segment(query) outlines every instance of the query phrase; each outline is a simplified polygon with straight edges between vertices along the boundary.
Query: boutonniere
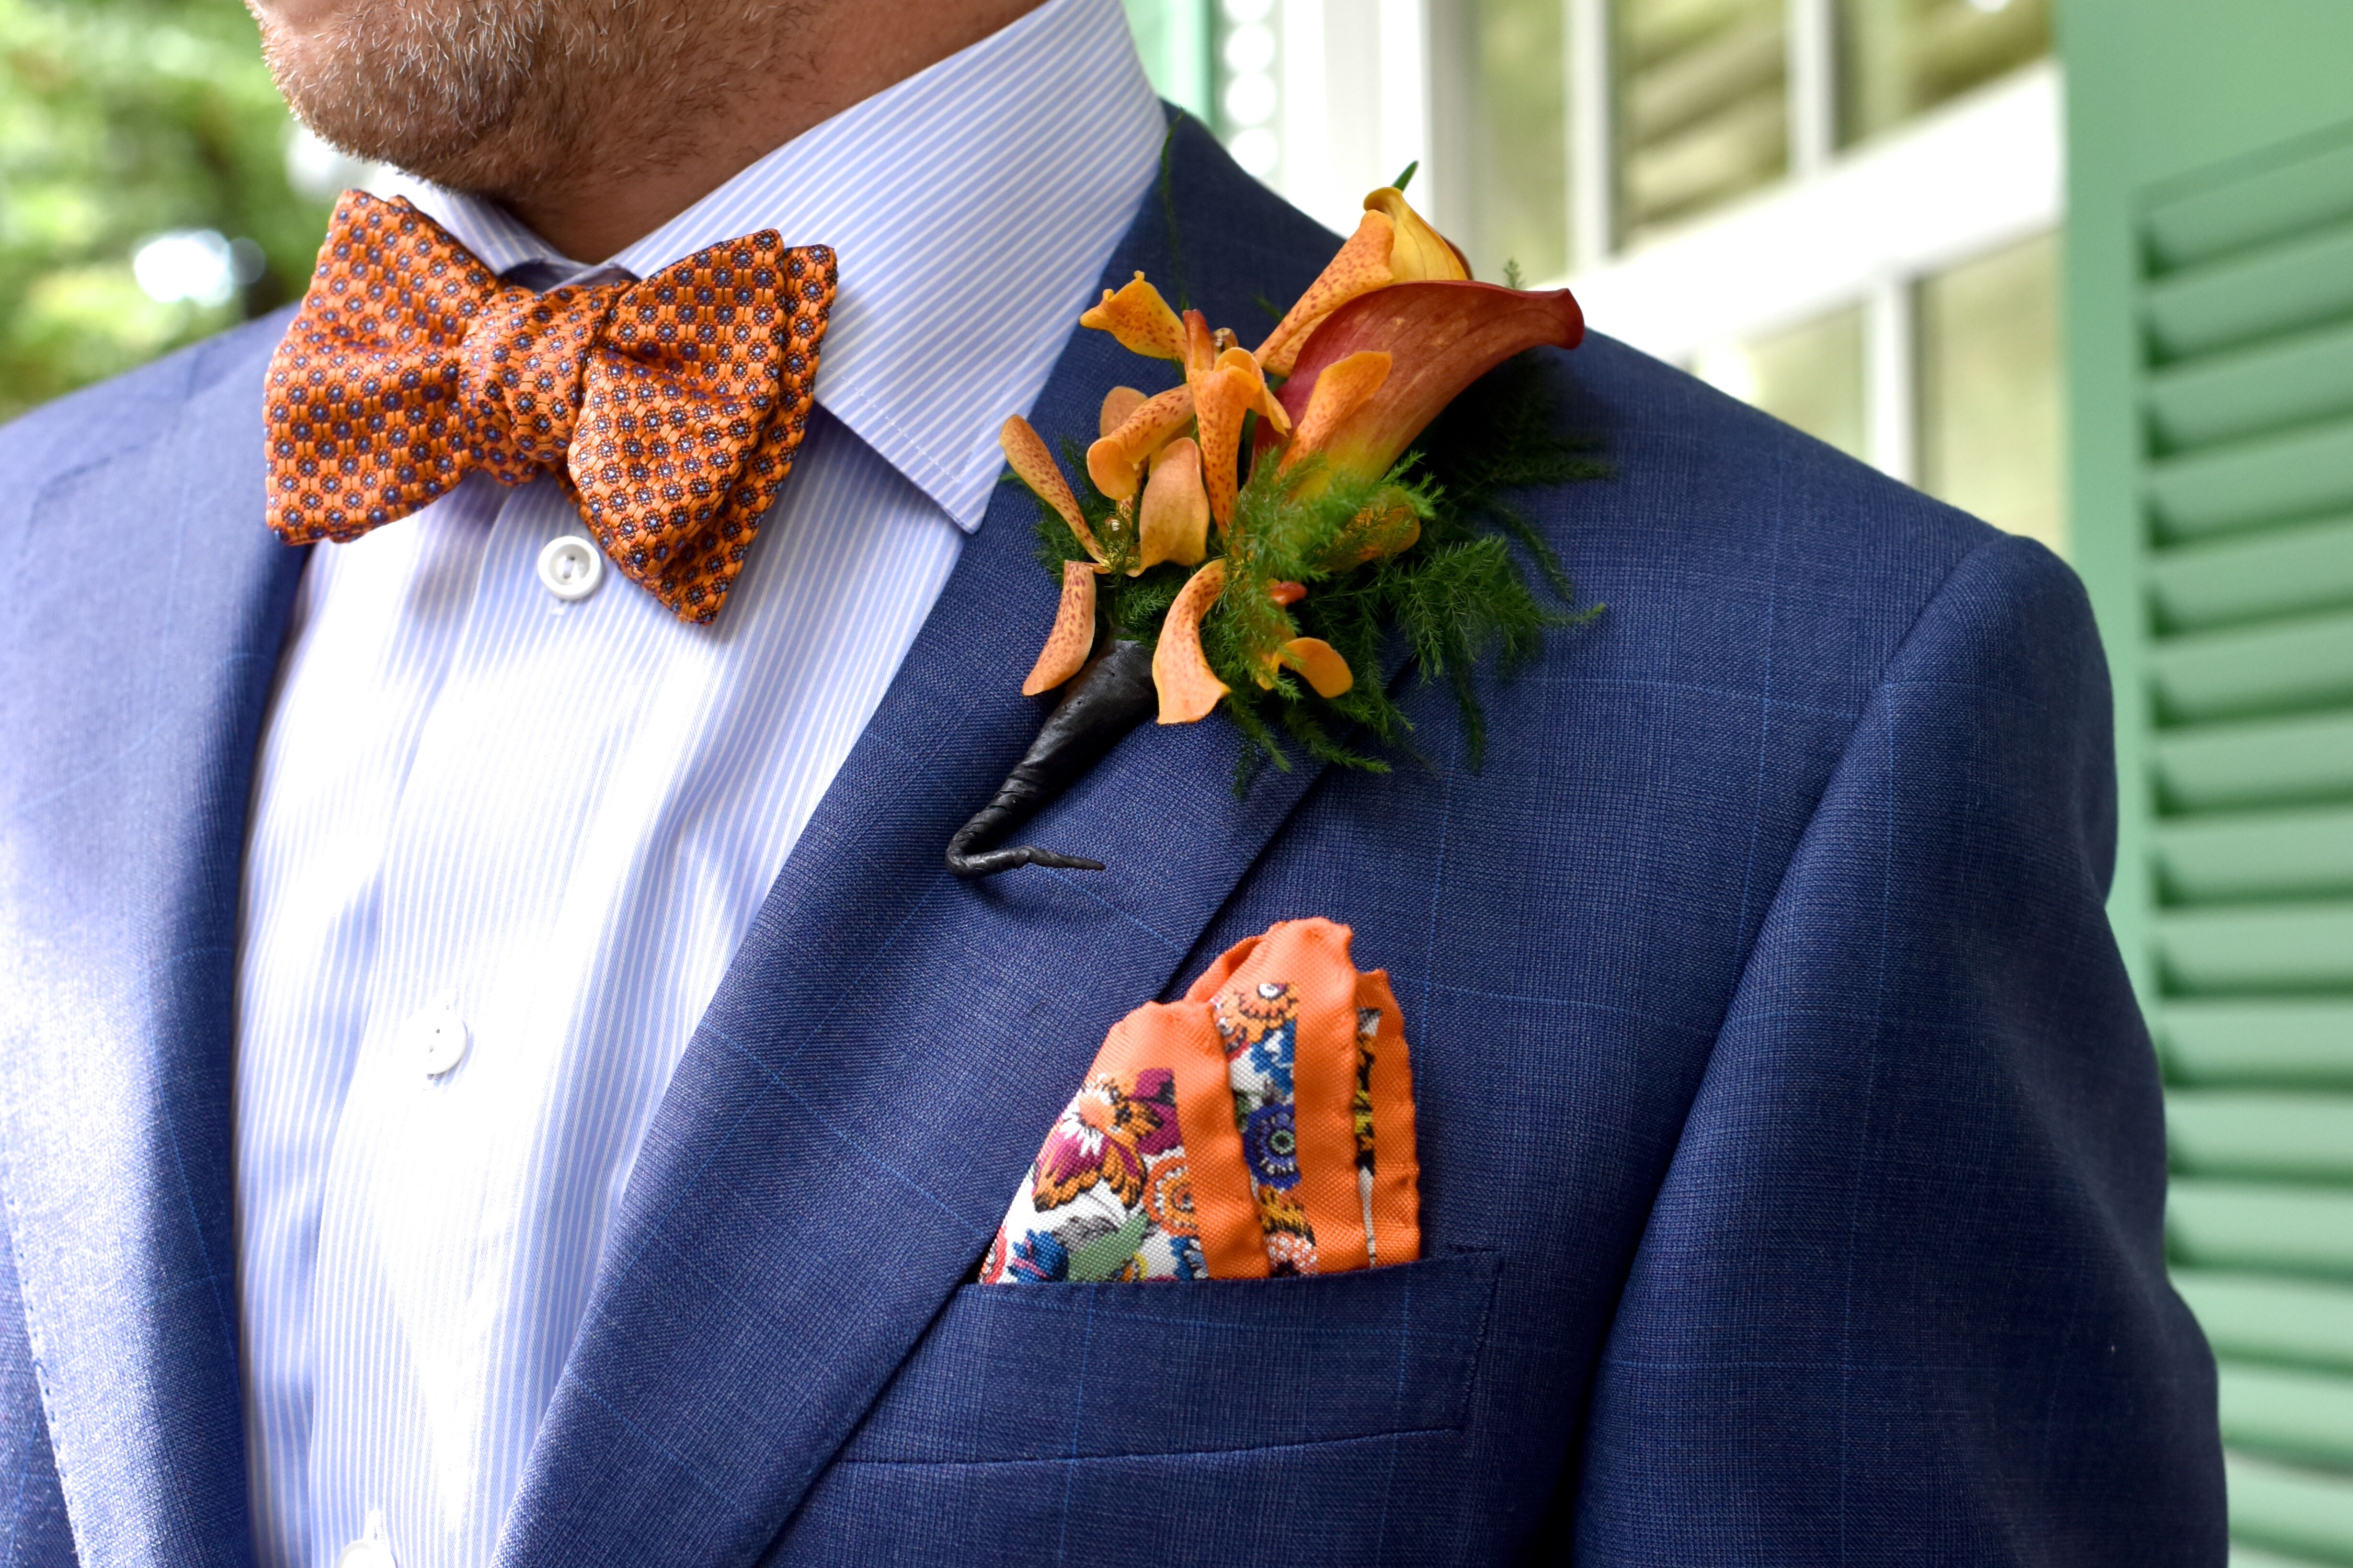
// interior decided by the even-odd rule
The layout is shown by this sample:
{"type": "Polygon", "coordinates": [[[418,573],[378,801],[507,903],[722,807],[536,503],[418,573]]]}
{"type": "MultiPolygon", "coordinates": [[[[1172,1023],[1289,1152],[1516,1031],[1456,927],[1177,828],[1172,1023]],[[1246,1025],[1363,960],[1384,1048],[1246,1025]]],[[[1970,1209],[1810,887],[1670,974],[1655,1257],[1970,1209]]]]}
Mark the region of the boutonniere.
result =
{"type": "Polygon", "coordinates": [[[1411,728],[1379,679],[1384,641],[1402,635],[1426,676],[1451,681],[1476,751],[1483,731],[1471,668],[1488,656],[1505,667],[1534,651],[1546,629],[1587,618],[1565,613],[1574,592],[1551,551],[1499,492],[1599,471],[1548,416],[1533,374],[1453,409],[1444,439],[1416,443],[1464,392],[1515,356],[1542,344],[1572,349],[1582,338],[1582,315],[1569,290],[1531,291],[1473,281],[1461,254],[1406,202],[1401,188],[1412,170],[1367,196],[1358,229],[1254,350],[1194,310],[1174,310],[1141,272],[1080,318],[1136,354],[1175,363],[1182,380],[1156,395],[1120,385],[1103,399],[1097,440],[1066,453],[1076,488],[1040,435],[1019,415],[1007,419],[1000,439],[1010,470],[1039,500],[1041,555],[1060,579],[1060,603],[1023,692],[1060,694],[1036,742],[995,797],[959,831],[947,850],[950,868],[969,878],[1030,865],[1101,870],[1101,862],[1032,847],[989,847],[1073,781],[1145,718],[1187,724],[1221,712],[1245,737],[1239,788],[1260,763],[1288,766],[1282,736],[1322,761],[1380,770],[1388,764],[1344,742],[1356,729],[1392,746],[1411,728]],[[1564,607],[1546,608],[1529,565],[1564,607]]]}

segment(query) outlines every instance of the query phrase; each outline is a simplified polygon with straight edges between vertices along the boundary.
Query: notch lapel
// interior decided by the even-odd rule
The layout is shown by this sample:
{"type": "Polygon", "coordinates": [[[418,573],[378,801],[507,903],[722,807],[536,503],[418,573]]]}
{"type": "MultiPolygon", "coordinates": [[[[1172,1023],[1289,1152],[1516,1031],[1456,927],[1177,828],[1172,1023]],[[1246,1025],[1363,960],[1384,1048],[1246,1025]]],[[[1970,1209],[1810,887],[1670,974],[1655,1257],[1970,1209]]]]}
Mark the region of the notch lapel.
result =
{"type": "MultiPolygon", "coordinates": [[[[156,437],[53,479],[25,509],[9,614],[0,637],[0,938],[11,972],[0,1059],[0,1180],[50,1436],[82,1564],[250,1563],[237,1362],[237,1300],[229,1168],[233,962],[242,840],[256,739],[301,559],[263,529],[262,374],[279,323],[262,323],[175,363],[196,389],[156,437]]],[[[92,407],[129,420],[153,416],[121,389],[92,407]]]]}
{"type": "MultiPolygon", "coordinates": [[[[1304,759],[1234,796],[1235,736],[1224,723],[1140,728],[1023,836],[1112,864],[1100,875],[1029,869],[971,885],[945,874],[942,851],[960,821],[989,795],[1035,733],[1040,710],[1014,691],[1051,616],[1055,585],[1034,562],[1032,502],[1010,488],[1000,491],[881,708],[805,831],[679,1068],[625,1193],[587,1319],[555,1394],[501,1547],[501,1568],[748,1564],[765,1550],[955,1287],[969,1276],[1047,1127],[1118,1016],[1168,990],[1206,924],[1316,775],[1304,759]]],[[[1116,283],[1139,268],[1177,285],[1216,320],[1250,323],[1261,298],[1290,298],[1308,283],[1338,243],[1241,174],[1196,125],[1179,122],[1168,169],[1105,272],[1116,283]]],[[[1103,333],[1076,332],[1032,416],[1049,440],[1092,434],[1101,395],[1139,367],[1103,333]]]]}

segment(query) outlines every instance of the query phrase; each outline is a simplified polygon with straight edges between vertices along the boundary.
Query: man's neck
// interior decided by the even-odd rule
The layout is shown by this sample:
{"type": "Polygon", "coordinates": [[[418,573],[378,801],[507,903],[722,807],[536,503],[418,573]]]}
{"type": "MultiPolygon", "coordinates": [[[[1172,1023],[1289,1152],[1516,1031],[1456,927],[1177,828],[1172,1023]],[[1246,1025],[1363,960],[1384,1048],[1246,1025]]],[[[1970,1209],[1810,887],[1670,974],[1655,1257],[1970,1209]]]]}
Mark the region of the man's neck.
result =
{"type": "Polygon", "coordinates": [[[527,188],[488,192],[560,253],[586,262],[608,258],[679,215],[767,153],[831,116],[970,46],[1035,8],[1039,0],[961,0],[954,5],[902,6],[878,0],[873,5],[808,6],[822,18],[776,52],[777,68],[756,79],[723,84],[690,133],[657,160],[634,157],[629,148],[586,149],[572,173],[539,179],[527,188]]]}

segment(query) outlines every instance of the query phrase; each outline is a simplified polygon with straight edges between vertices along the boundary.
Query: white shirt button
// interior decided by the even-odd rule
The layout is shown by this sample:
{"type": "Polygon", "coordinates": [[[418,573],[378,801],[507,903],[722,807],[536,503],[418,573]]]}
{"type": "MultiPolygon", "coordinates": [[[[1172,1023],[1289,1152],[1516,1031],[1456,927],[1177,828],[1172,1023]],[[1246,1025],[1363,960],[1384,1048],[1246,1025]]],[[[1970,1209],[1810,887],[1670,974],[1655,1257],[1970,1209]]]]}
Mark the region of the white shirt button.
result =
{"type": "Polygon", "coordinates": [[[567,601],[580,600],[596,592],[605,573],[605,557],[593,542],[577,535],[562,535],[546,542],[537,558],[536,570],[541,582],[557,598],[567,601]]]}
{"type": "Polygon", "coordinates": [[[407,1052],[417,1058],[428,1077],[439,1078],[453,1069],[465,1058],[470,1043],[470,1031],[464,1021],[450,1008],[432,1005],[410,1016],[401,1027],[401,1042],[407,1052]]]}
{"type": "Polygon", "coordinates": [[[389,1546],[380,1541],[363,1539],[352,1542],[343,1547],[335,1559],[335,1568],[398,1568],[389,1546]]]}

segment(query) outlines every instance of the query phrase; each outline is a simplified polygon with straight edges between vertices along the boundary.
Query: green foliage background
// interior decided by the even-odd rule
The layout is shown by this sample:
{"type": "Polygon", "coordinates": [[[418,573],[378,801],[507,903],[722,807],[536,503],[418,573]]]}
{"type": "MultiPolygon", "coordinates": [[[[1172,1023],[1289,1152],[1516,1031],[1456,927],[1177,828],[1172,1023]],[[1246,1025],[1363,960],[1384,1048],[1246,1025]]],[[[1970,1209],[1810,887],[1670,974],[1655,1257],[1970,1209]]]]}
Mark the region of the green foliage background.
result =
{"type": "Polygon", "coordinates": [[[296,193],[286,174],[291,121],[262,64],[255,26],[236,0],[0,0],[0,420],[296,297],[314,260],[330,207],[296,193]],[[210,229],[259,243],[266,261],[260,276],[226,306],[152,300],[134,282],[130,258],[142,239],[173,229],[210,229]]]}

